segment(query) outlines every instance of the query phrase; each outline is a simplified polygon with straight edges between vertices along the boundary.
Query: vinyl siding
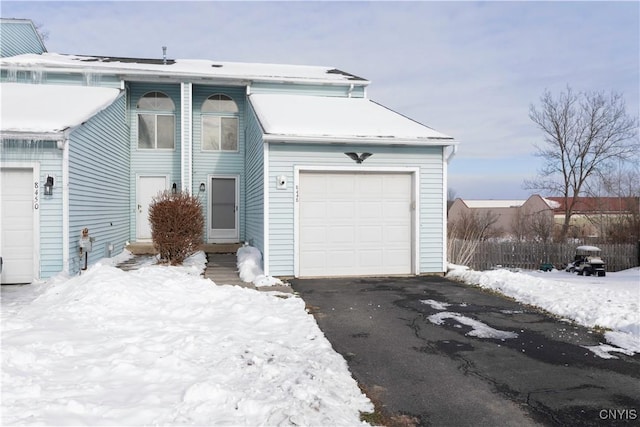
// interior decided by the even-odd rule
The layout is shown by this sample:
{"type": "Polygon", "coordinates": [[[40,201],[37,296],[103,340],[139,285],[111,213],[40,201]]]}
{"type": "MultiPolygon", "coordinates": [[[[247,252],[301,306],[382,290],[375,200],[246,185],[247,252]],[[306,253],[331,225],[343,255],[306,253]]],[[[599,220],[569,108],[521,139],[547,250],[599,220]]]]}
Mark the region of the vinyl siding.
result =
{"type": "Polygon", "coordinates": [[[294,166],[339,166],[352,167],[356,165],[353,160],[346,156],[344,152],[370,152],[374,154],[361,165],[365,169],[369,167],[418,167],[420,181],[418,226],[419,232],[419,273],[442,273],[444,252],[443,229],[444,225],[443,216],[443,147],[380,147],[343,145],[271,144],[269,148],[269,216],[270,220],[269,239],[269,274],[276,276],[289,276],[294,274],[294,166]],[[285,175],[290,183],[286,190],[276,190],[275,181],[277,175],[285,175]]]}
{"type": "Polygon", "coordinates": [[[178,186],[181,176],[181,88],[180,84],[136,83],[129,83],[129,104],[128,119],[130,126],[129,142],[130,148],[131,167],[129,172],[130,198],[130,241],[136,241],[136,211],[137,199],[136,176],[141,175],[169,175],[169,186],[175,182],[178,186]],[[172,99],[175,109],[175,148],[171,150],[138,149],[138,134],[137,111],[136,106],[141,96],[152,91],[159,91],[164,93],[172,99]]]}
{"type": "Polygon", "coordinates": [[[90,265],[107,255],[107,243],[114,244],[114,254],[121,252],[129,236],[130,223],[129,206],[130,183],[129,174],[130,153],[126,115],[126,98],[122,95],[110,106],[92,118],[71,134],[69,144],[69,215],[70,273],[77,273],[84,263],[79,256],[79,242],[81,231],[85,227],[89,228],[90,235],[96,239],[88,260],[90,265]]]}
{"type": "Polygon", "coordinates": [[[24,54],[41,54],[45,52],[45,48],[31,21],[25,20],[16,20],[14,21],[2,19],[0,27],[0,57],[9,57],[24,54]]]}
{"type": "MultiPolygon", "coordinates": [[[[198,194],[200,182],[208,183],[208,175],[239,175],[239,197],[238,201],[239,211],[239,240],[243,241],[245,237],[244,227],[246,211],[244,203],[245,197],[245,169],[244,165],[245,155],[245,121],[246,100],[244,88],[237,88],[214,86],[193,85],[193,185],[192,190],[193,194],[198,194]],[[238,148],[237,152],[208,151],[202,150],[202,143],[201,108],[204,101],[210,96],[216,94],[223,94],[229,96],[236,102],[239,111],[238,148]]],[[[200,195],[205,212],[205,218],[207,218],[207,210],[209,205],[206,193],[200,195]]]]}
{"type": "Polygon", "coordinates": [[[245,213],[245,239],[253,246],[257,248],[264,254],[264,144],[262,138],[262,133],[256,117],[251,108],[247,108],[246,149],[246,172],[245,213]]]}
{"type": "Polygon", "coordinates": [[[40,226],[39,247],[40,259],[39,278],[45,279],[63,270],[62,247],[62,150],[57,149],[55,141],[26,141],[4,140],[0,146],[0,166],[5,166],[13,164],[39,164],[40,172],[39,180],[40,192],[38,205],[40,226]],[[44,196],[43,187],[48,175],[54,176],[54,188],[52,196],[44,196]]]}

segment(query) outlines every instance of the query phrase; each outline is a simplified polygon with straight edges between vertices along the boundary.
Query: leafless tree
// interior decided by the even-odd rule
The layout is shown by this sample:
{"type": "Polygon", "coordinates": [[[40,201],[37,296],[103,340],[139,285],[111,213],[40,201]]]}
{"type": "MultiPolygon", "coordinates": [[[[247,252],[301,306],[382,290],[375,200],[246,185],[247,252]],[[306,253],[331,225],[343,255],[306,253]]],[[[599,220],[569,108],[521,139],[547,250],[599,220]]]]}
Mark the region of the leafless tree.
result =
{"type": "Polygon", "coordinates": [[[552,215],[547,214],[544,212],[538,212],[528,216],[528,226],[529,234],[533,240],[544,243],[547,243],[551,241],[553,237],[555,225],[552,215]]]}
{"type": "Polygon", "coordinates": [[[536,150],[535,155],[543,160],[543,166],[535,179],[525,181],[525,188],[545,191],[550,194],[564,197],[566,209],[560,237],[565,238],[569,228],[577,198],[584,190],[587,181],[614,161],[623,161],[638,156],[639,146],[637,138],[638,128],[638,120],[626,113],[625,103],[622,95],[617,93],[606,94],[601,92],[575,92],[569,87],[563,92],[556,98],[547,90],[541,98],[539,107],[531,105],[529,117],[543,132],[545,142],[535,145],[536,150]]]}
{"type": "Polygon", "coordinates": [[[492,227],[499,219],[498,215],[490,211],[486,211],[483,215],[476,212],[463,213],[459,219],[455,221],[450,221],[448,225],[448,261],[457,264],[464,265],[468,265],[472,258],[479,243],[495,235],[500,232],[492,227]]]}

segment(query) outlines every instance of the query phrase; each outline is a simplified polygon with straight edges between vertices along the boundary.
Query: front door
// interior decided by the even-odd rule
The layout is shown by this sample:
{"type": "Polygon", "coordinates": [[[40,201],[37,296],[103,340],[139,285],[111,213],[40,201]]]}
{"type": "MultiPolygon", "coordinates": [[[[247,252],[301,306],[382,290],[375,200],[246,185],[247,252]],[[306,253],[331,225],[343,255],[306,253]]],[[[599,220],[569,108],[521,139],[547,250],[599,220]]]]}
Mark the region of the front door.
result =
{"type": "Polygon", "coordinates": [[[137,186],[136,228],[136,237],[138,241],[150,241],[152,237],[151,228],[149,220],[149,208],[153,198],[157,196],[162,192],[168,189],[168,176],[163,175],[161,176],[139,176],[137,186]]]}
{"type": "Polygon", "coordinates": [[[209,196],[210,206],[208,220],[208,239],[210,243],[237,242],[239,238],[238,225],[238,180],[236,176],[209,176],[209,196]]]}

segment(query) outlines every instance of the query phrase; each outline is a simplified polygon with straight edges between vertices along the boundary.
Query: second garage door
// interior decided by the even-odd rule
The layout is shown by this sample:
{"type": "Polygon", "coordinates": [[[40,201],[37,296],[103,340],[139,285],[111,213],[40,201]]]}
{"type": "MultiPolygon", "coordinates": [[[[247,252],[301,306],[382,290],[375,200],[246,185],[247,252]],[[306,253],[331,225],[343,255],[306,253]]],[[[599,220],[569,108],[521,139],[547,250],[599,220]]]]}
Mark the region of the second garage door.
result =
{"type": "Polygon", "coordinates": [[[413,195],[412,174],[407,173],[323,172],[300,172],[298,193],[299,207],[299,277],[308,277],[396,275],[412,273],[413,195]]]}

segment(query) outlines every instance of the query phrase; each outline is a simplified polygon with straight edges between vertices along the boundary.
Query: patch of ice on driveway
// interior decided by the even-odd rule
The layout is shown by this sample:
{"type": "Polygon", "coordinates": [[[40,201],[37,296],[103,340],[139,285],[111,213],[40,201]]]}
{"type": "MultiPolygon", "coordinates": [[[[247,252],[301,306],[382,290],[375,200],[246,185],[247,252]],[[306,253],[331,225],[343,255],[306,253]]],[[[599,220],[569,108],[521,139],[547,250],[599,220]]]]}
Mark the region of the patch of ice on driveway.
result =
{"type": "Polygon", "coordinates": [[[427,300],[420,300],[421,303],[426,304],[437,310],[444,310],[451,305],[451,304],[444,302],[437,301],[429,299],[427,300]]]}
{"type": "Polygon", "coordinates": [[[515,338],[519,335],[513,332],[497,330],[481,322],[462,315],[457,313],[444,311],[444,312],[437,313],[428,317],[429,321],[437,325],[442,325],[445,319],[451,319],[468,326],[472,326],[472,330],[465,335],[467,335],[481,338],[508,339],[515,338]]]}

